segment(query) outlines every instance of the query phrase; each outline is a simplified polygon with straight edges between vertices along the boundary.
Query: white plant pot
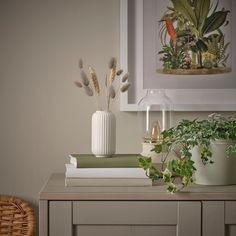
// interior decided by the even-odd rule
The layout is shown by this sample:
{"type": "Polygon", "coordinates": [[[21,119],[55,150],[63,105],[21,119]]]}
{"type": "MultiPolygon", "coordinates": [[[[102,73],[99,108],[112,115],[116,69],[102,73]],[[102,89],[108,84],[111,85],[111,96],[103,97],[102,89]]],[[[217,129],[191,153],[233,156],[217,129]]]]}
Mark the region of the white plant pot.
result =
{"type": "Polygon", "coordinates": [[[227,185],[236,184],[236,154],[234,154],[228,157],[227,156],[225,152],[226,147],[231,143],[224,140],[217,140],[219,141],[212,142],[210,147],[213,154],[212,158],[213,164],[208,163],[210,164],[205,165],[202,163],[200,155],[200,151],[198,147],[195,147],[192,151],[192,158],[195,163],[195,168],[197,169],[195,173],[196,182],[197,184],[206,185],[227,185]]]}
{"type": "Polygon", "coordinates": [[[106,111],[96,111],[92,116],[92,153],[97,157],[107,157],[111,156],[115,154],[116,148],[116,120],[115,116],[112,112],[106,111]]]}

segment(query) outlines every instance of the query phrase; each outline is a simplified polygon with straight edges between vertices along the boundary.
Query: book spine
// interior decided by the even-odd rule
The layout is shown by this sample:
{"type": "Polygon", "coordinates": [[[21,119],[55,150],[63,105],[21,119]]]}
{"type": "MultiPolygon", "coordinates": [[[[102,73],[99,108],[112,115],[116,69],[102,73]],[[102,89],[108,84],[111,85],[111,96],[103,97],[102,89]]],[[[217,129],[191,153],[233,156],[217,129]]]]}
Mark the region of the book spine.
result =
{"type": "Polygon", "coordinates": [[[133,168],[137,168],[139,167],[138,156],[140,155],[123,156],[119,156],[108,158],[98,158],[87,155],[85,156],[86,155],[79,157],[78,155],[74,154],[70,154],[69,157],[70,159],[70,163],[74,165],[75,167],[80,168],[122,168],[126,167],[133,168]]]}
{"type": "Polygon", "coordinates": [[[68,187],[86,187],[90,186],[97,187],[133,187],[138,186],[136,187],[152,186],[152,183],[150,179],[106,179],[101,178],[95,179],[90,179],[70,178],[66,178],[65,181],[65,185],[68,187]]]}
{"type": "Polygon", "coordinates": [[[141,168],[91,168],[76,168],[71,164],[66,164],[66,177],[77,178],[147,178],[146,175],[146,171],[141,168]]]}

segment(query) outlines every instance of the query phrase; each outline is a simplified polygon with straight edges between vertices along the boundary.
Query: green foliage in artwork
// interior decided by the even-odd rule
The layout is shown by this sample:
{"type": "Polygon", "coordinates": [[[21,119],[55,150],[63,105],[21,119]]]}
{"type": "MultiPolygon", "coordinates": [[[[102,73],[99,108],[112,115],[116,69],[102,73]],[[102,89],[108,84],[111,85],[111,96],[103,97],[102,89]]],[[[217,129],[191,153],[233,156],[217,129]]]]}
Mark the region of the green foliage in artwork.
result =
{"type": "Polygon", "coordinates": [[[184,50],[183,48],[174,48],[173,44],[169,44],[171,45],[167,45],[163,46],[163,50],[158,53],[163,55],[160,59],[162,62],[163,60],[163,65],[165,69],[172,69],[183,68],[184,66],[184,59],[185,55],[184,50]]]}
{"type": "Polygon", "coordinates": [[[182,1],[176,0],[171,0],[173,4],[175,9],[183,15],[185,19],[186,18],[189,21],[194,25],[197,25],[197,19],[193,9],[192,8],[189,4],[187,0],[180,0],[182,1]]]}
{"type": "Polygon", "coordinates": [[[227,15],[228,15],[229,11],[225,11],[224,10],[213,13],[212,15],[205,19],[205,23],[202,30],[202,35],[204,35],[212,32],[218,29],[225,23],[227,15]]]}
{"type": "Polygon", "coordinates": [[[228,48],[230,45],[230,43],[229,42],[225,44],[224,43],[224,37],[222,33],[221,34],[217,34],[209,36],[206,40],[206,43],[208,47],[208,52],[213,56],[211,60],[211,61],[214,65],[214,67],[218,67],[221,66],[226,67],[226,63],[228,58],[229,58],[229,54],[227,53],[226,53],[228,48]]]}
{"type": "Polygon", "coordinates": [[[226,67],[229,56],[228,49],[231,42],[221,43],[225,41],[225,36],[222,32],[223,27],[227,26],[229,22],[227,19],[230,11],[223,8],[219,10],[219,0],[214,3],[210,0],[171,0],[173,7],[167,7],[167,10],[160,20],[160,29],[159,33],[162,46],[162,50],[158,53],[164,55],[161,59],[164,69],[190,69],[195,68],[202,69],[200,68],[226,67]],[[189,65],[186,68],[186,58],[184,55],[190,55],[189,65]],[[172,23],[172,32],[168,28],[170,23],[172,23]],[[173,36],[173,29],[178,37],[174,38],[173,36]],[[212,57],[208,56],[212,53],[212,57]]]}

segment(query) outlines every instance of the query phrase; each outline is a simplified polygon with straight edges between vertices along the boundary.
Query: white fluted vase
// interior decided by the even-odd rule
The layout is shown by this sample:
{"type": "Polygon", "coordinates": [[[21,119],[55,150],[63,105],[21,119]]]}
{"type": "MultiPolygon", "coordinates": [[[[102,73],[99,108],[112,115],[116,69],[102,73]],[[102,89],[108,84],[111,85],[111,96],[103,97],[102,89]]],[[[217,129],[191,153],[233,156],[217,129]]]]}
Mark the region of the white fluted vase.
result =
{"type": "Polygon", "coordinates": [[[108,111],[96,111],[92,116],[92,153],[97,157],[107,157],[111,156],[115,154],[116,148],[116,120],[115,116],[112,112],[108,111]]]}

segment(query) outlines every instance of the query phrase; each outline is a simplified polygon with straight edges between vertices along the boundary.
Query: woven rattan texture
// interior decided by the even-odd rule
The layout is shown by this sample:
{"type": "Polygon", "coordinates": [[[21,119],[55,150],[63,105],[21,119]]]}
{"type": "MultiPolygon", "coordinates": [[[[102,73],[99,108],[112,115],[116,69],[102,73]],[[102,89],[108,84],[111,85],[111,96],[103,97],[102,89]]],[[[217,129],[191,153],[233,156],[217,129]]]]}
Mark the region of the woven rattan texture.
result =
{"type": "Polygon", "coordinates": [[[16,197],[10,196],[0,195],[0,235],[3,236],[34,236],[35,234],[36,227],[36,223],[34,211],[30,205],[26,202],[23,200],[16,197]]]}

